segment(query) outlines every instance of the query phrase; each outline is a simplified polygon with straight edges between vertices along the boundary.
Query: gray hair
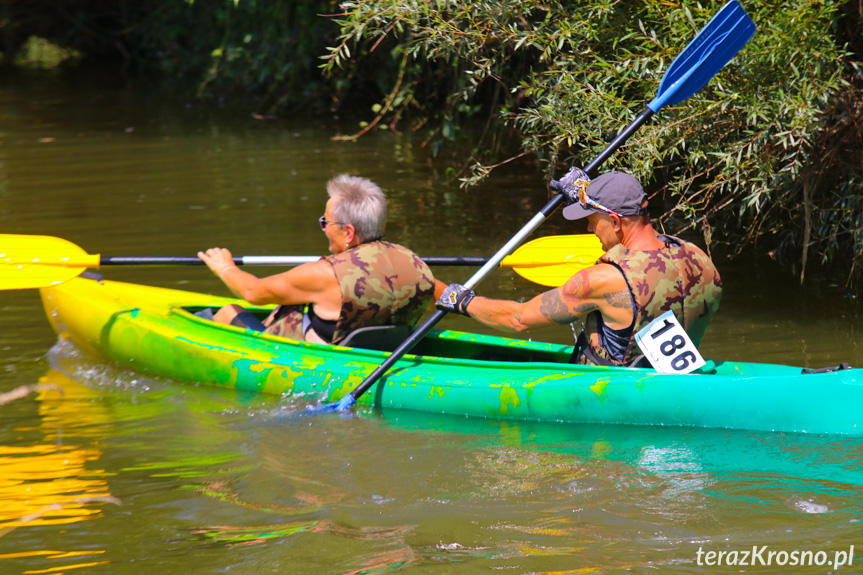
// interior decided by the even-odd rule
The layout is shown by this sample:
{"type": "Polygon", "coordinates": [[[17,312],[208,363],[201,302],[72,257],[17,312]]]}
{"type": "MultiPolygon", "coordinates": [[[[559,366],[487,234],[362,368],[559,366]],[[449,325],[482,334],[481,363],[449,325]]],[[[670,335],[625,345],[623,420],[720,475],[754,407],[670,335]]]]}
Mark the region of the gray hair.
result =
{"type": "Polygon", "coordinates": [[[342,174],[331,179],[326,186],[329,197],[334,200],[332,206],[332,217],[337,221],[352,225],[360,244],[379,238],[383,236],[387,217],[387,207],[385,195],[379,186],[367,179],[359,177],[342,174]]]}

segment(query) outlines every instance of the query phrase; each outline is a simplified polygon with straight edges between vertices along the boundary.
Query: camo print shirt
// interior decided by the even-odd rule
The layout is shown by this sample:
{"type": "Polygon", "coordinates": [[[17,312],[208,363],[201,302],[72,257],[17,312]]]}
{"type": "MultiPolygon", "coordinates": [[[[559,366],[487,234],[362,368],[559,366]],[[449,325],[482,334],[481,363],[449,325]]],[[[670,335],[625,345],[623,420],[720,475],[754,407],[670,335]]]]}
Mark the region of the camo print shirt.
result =
{"type": "MultiPolygon", "coordinates": [[[[669,310],[673,312],[695,345],[699,346],[706,330],[718,308],[721,297],[722,285],[719,273],[706,253],[693,244],[668,236],[658,236],[666,245],[662,249],[650,251],[631,250],[619,243],[599,259],[597,263],[608,263],[615,266],[621,271],[630,290],[635,304],[635,320],[627,349],[622,361],[614,358],[602,347],[600,333],[601,315],[597,310],[588,316],[585,327],[585,333],[590,351],[597,357],[611,365],[629,364],[640,351],[635,343],[634,334],[654,319],[669,310]]],[[[591,363],[582,353],[578,363],[591,363]]]]}
{"type": "MultiPolygon", "coordinates": [[[[434,278],[429,268],[416,254],[402,246],[383,241],[372,241],[355,247],[338,254],[322,258],[332,266],[340,288],[342,303],[332,342],[336,343],[343,339],[352,331],[361,327],[397,324],[415,325],[429,305],[434,293],[434,278]]],[[[302,326],[302,306],[283,306],[275,321],[265,332],[295,339],[303,339],[302,326]]]]}

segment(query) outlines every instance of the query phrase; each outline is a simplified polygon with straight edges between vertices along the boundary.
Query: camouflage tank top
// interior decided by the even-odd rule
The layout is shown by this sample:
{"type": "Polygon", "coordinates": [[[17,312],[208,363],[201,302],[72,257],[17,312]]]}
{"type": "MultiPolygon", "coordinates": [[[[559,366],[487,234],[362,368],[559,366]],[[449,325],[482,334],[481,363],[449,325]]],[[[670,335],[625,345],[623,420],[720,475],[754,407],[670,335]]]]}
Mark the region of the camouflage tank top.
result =
{"type": "MultiPolygon", "coordinates": [[[[434,278],[429,268],[416,254],[402,246],[383,241],[374,241],[362,244],[338,254],[321,258],[332,266],[341,292],[341,312],[336,324],[332,342],[337,343],[343,339],[353,330],[362,327],[397,324],[415,325],[429,305],[434,293],[434,278]]],[[[277,319],[265,332],[302,340],[303,306],[283,306],[284,310],[276,315],[277,319]]]]}
{"type": "Polygon", "coordinates": [[[588,347],[587,351],[601,361],[593,362],[582,352],[577,359],[577,363],[600,363],[606,365],[628,365],[640,353],[633,335],[654,319],[669,310],[673,312],[695,345],[700,345],[708,325],[718,309],[722,290],[722,283],[718,272],[707,254],[693,244],[668,236],[658,236],[666,245],[662,249],[650,251],[631,250],[620,244],[611,249],[599,259],[597,263],[608,263],[617,267],[622,273],[632,295],[635,305],[635,319],[628,347],[622,361],[612,358],[600,344],[601,314],[597,311],[591,313],[586,320],[584,332],[579,340],[588,347]]]}

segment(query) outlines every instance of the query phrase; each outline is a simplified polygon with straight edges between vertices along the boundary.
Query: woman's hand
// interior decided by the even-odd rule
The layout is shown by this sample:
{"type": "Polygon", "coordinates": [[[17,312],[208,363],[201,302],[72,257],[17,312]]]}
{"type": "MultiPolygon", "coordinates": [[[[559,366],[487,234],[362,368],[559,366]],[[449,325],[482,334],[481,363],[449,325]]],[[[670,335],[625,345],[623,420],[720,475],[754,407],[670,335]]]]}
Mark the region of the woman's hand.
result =
{"type": "Polygon", "coordinates": [[[198,252],[198,256],[211,270],[216,275],[224,282],[224,274],[232,269],[237,267],[233,260],[231,252],[227,249],[217,247],[209,249],[205,252],[198,252]]]}

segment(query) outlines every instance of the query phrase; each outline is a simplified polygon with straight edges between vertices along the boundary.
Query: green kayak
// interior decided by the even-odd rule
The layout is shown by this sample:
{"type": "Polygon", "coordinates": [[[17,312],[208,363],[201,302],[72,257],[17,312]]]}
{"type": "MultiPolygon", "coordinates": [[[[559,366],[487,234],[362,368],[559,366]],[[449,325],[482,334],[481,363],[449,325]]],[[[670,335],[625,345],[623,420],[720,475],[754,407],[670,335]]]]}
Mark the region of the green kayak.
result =
{"type": "MultiPolygon", "coordinates": [[[[800,367],[766,364],[708,361],[708,365],[690,374],[660,374],[652,369],[579,366],[568,363],[571,346],[452,331],[433,331],[358,400],[361,405],[493,418],[614,424],[684,426],[858,435],[863,434],[863,370],[853,368],[806,374],[800,367]]],[[[308,397],[309,401],[336,401],[352,390],[389,355],[386,351],[300,342],[215,323],[194,314],[201,310],[239,301],[234,299],[127,283],[78,278],[40,290],[47,316],[59,336],[126,367],[176,380],[258,392],[308,397]]],[[[359,345],[386,346],[385,337],[380,337],[359,345]]],[[[270,309],[256,308],[263,316],[270,309]]]]}

